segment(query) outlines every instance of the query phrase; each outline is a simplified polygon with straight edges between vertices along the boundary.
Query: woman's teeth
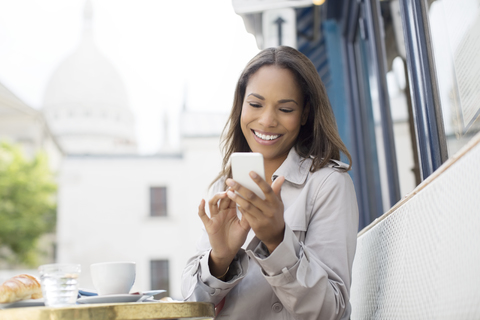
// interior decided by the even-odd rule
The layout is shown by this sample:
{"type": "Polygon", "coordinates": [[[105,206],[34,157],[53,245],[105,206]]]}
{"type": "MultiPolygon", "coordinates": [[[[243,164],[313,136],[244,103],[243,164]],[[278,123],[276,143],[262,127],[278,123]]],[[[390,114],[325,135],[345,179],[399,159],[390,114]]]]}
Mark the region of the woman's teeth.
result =
{"type": "Polygon", "coordinates": [[[263,140],[272,140],[276,139],[281,136],[279,135],[264,135],[259,133],[255,131],[254,130],[254,134],[258,137],[263,140]]]}

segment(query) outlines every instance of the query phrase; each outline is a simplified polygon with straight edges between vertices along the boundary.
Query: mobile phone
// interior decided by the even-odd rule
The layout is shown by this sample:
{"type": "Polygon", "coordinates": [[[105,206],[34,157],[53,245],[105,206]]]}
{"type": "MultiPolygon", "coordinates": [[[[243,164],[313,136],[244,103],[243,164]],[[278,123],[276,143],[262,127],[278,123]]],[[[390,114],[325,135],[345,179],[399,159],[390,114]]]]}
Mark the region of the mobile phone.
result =
{"type": "Polygon", "coordinates": [[[263,156],[261,153],[247,152],[236,152],[231,155],[230,160],[231,165],[232,169],[232,176],[235,181],[239,183],[244,187],[250,190],[263,200],[266,198],[263,192],[260,188],[253,180],[249,174],[252,170],[253,171],[265,180],[264,165],[263,156]]]}

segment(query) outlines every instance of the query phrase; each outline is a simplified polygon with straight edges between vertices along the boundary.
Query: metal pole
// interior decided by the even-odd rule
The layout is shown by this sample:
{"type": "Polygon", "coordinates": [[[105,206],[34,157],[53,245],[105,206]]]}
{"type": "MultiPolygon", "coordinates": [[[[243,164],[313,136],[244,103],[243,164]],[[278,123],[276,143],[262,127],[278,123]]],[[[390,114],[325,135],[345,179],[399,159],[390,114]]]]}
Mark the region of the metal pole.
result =
{"type": "Polygon", "coordinates": [[[383,25],[378,0],[365,1],[366,17],[368,29],[370,36],[369,43],[373,61],[377,62],[372,64],[377,82],[377,89],[379,93],[379,98],[380,112],[384,151],[386,166],[386,171],[388,183],[390,207],[400,200],[400,192],[398,171],[392,120],[386,75],[386,54],[383,36],[383,25]]]}
{"type": "Polygon", "coordinates": [[[435,71],[435,67],[433,63],[428,24],[426,13],[425,4],[423,0],[400,0],[400,6],[405,42],[408,73],[415,125],[421,176],[423,180],[435,171],[448,157],[442,115],[438,93],[435,71]]]}

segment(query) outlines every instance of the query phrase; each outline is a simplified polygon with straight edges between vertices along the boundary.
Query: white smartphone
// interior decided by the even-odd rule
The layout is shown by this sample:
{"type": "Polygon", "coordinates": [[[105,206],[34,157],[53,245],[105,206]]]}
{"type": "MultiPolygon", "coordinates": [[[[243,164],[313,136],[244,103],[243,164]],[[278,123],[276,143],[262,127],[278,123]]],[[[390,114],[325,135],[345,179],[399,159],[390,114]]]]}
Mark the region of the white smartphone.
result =
{"type": "Polygon", "coordinates": [[[235,181],[239,183],[244,187],[250,190],[263,200],[265,199],[265,195],[258,185],[252,179],[249,174],[252,170],[265,180],[264,165],[263,156],[261,153],[245,152],[239,152],[231,154],[230,161],[232,169],[232,176],[235,181]]]}

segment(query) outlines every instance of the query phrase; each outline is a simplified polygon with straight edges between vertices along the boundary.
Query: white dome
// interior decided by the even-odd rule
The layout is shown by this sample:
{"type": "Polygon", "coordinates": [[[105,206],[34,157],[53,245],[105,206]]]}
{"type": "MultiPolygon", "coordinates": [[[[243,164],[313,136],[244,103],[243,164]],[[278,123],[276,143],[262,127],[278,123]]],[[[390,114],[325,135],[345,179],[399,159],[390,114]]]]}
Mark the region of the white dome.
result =
{"type": "Polygon", "coordinates": [[[128,107],[128,99],[125,87],[116,69],[97,48],[94,42],[92,31],[90,27],[91,9],[87,1],[86,11],[86,26],[81,43],[76,51],[63,62],[54,73],[48,85],[45,93],[43,110],[46,118],[54,134],[67,154],[106,154],[135,153],[137,149],[134,131],[134,118],[128,107]]]}
{"type": "Polygon", "coordinates": [[[92,32],[85,32],[81,43],[76,52],[71,55],[60,65],[51,78],[45,93],[44,103],[45,109],[61,106],[68,106],[75,105],[81,102],[85,105],[99,105],[122,109],[128,109],[128,102],[125,87],[118,73],[110,62],[101,53],[94,44],[92,32]]]}

